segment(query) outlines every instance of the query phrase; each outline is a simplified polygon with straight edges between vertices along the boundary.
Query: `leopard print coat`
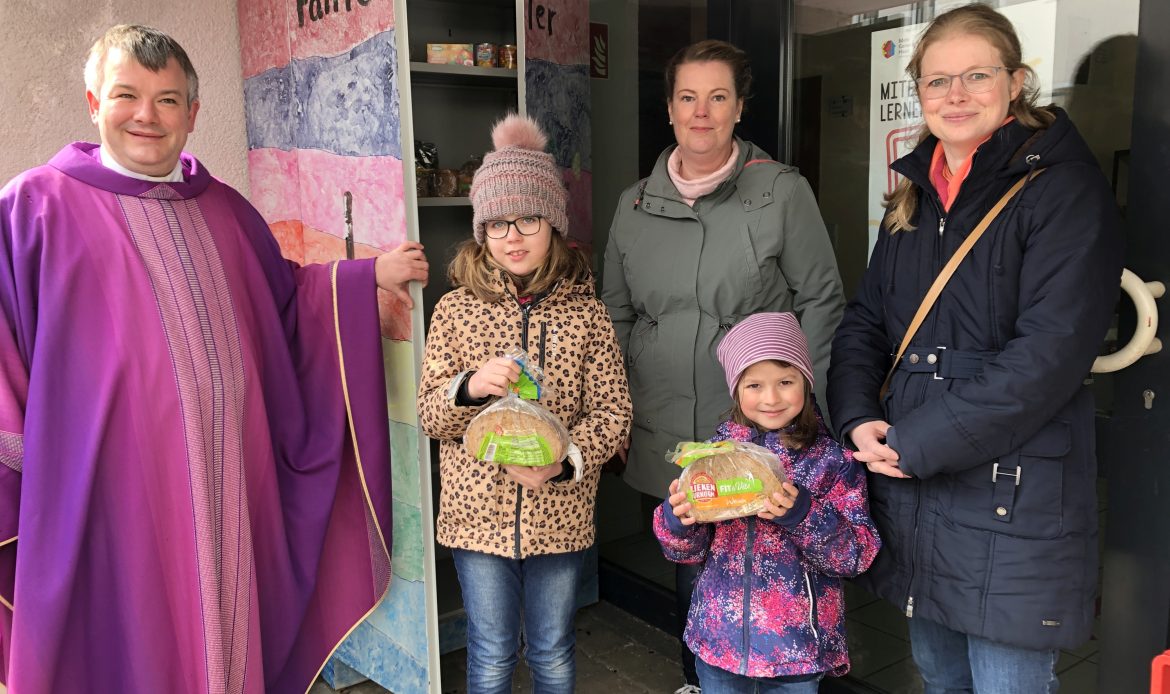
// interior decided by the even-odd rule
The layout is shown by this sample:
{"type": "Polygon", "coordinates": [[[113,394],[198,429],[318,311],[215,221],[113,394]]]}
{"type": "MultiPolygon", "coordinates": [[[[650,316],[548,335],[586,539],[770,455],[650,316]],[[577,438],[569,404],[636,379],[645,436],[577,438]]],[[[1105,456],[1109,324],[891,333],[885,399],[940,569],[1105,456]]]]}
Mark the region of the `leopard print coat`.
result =
{"type": "Polygon", "coordinates": [[[436,305],[430,324],[418,397],[418,412],[422,431],[440,441],[440,510],[437,522],[437,540],[441,545],[515,558],[585,549],[595,541],[594,508],[601,468],[630,433],[632,408],[623,364],[610,316],[590,284],[561,284],[523,310],[509,287],[501,300],[487,304],[462,287],[445,294],[436,305]],[[453,382],[463,373],[523,342],[528,355],[543,367],[550,393],[538,401],[564,423],[582,453],[585,465],[581,481],[548,482],[535,492],[517,485],[495,464],[477,461],[464,450],[462,438],[471,419],[486,406],[458,406],[449,395],[453,382]]]}

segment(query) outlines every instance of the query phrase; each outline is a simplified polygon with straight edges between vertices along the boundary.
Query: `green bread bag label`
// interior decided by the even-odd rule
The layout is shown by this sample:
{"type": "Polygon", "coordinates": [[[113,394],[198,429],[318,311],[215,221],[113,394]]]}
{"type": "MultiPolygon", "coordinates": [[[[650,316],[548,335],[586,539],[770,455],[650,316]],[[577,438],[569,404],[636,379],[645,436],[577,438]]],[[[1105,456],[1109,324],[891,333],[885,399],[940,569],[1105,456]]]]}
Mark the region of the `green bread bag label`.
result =
{"type": "Polygon", "coordinates": [[[720,496],[736,494],[751,493],[762,493],[764,488],[762,480],[751,478],[737,478],[719,479],[715,482],[720,496]]]}
{"type": "Polygon", "coordinates": [[[510,390],[518,395],[519,398],[526,400],[538,400],[540,396],[540,388],[539,384],[535,382],[522,362],[516,360],[521,366],[521,373],[518,381],[510,385],[510,390]]]}
{"type": "Polygon", "coordinates": [[[674,463],[680,467],[685,468],[694,462],[706,457],[733,450],[735,444],[731,441],[722,441],[717,443],[697,442],[678,443],[675,453],[676,457],[674,463]]]}
{"type": "Polygon", "coordinates": [[[531,467],[545,466],[553,463],[551,449],[545,440],[536,434],[516,435],[506,435],[489,432],[483,438],[477,456],[480,460],[505,465],[515,465],[531,467]]]}

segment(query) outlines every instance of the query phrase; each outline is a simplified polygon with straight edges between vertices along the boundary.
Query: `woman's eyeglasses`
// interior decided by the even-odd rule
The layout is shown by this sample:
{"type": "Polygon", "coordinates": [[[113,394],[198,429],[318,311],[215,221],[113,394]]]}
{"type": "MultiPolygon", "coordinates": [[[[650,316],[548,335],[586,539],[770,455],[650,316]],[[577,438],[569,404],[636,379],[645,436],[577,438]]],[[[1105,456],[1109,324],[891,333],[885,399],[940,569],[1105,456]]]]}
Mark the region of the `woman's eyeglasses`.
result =
{"type": "Polygon", "coordinates": [[[540,231],[542,216],[523,216],[513,221],[501,219],[486,220],[484,224],[486,236],[493,239],[502,239],[507,237],[510,227],[514,226],[520,235],[534,235],[540,231]]]}
{"type": "Polygon", "coordinates": [[[956,75],[950,75],[938,74],[926,75],[915,80],[920,95],[926,99],[936,99],[944,97],[950,92],[953,78],[959,77],[963,87],[967,92],[972,94],[989,92],[994,88],[1000,71],[1012,71],[1005,67],[988,66],[973,68],[963,73],[956,75]]]}

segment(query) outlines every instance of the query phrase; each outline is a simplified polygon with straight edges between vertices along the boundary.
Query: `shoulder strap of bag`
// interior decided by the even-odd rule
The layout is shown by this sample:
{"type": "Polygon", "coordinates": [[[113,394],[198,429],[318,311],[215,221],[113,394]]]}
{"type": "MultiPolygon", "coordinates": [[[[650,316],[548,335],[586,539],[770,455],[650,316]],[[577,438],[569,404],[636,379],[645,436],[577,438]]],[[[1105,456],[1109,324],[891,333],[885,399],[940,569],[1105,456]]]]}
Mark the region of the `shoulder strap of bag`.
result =
{"type": "Polygon", "coordinates": [[[944,288],[963,259],[1007,204],[1031,178],[1039,175],[1044,169],[1038,169],[1016,182],[987,213],[954,253],[935,279],[918,308],[901,342],[896,355],[879,392],[879,400],[884,398],[900,360],[944,288]]]}

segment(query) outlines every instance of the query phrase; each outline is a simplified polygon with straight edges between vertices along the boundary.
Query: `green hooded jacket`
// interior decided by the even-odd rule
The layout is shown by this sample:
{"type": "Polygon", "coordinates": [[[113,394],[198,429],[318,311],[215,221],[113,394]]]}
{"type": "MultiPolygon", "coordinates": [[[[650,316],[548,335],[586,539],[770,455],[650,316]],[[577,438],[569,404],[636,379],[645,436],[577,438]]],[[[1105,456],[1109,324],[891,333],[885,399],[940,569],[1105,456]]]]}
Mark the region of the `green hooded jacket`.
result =
{"type": "Polygon", "coordinates": [[[775,162],[760,149],[737,138],[739,154],[733,175],[710,193],[687,205],[669,177],[666,166],[673,146],[661,154],[650,177],[623,192],[611,226],[605,256],[601,297],[611,314],[626,363],[634,410],[633,432],[624,480],[640,492],[663,498],[680,470],[665,460],[665,454],[679,442],[710,438],[731,408],[731,400],[723,371],[716,357],[717,344],[729,328],[748,315],[763,311],[793,311],[807,336],[815,371],[815,390],[823,395],[832,334],[842,315],[844,299],[835,256],[811,188],[794,167],[775,162]]]}

